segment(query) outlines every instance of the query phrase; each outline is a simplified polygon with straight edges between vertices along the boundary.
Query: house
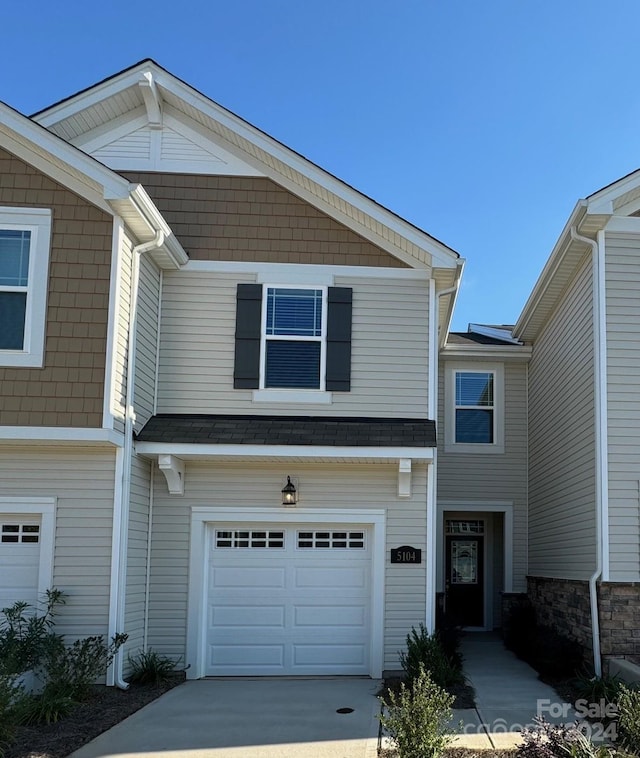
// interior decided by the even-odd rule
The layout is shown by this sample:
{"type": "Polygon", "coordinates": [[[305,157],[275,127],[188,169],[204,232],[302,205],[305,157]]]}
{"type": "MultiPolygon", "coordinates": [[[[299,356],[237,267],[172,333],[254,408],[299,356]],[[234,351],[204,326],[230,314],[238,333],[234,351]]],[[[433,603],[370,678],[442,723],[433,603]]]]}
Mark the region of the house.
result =
{"type": "Polygon", "coordinates": [[[0,104],[0,607],[18,599],[36,600],[51,585],[68,593],[57,627],[71,636],[126,632],[130,638],[108,674],[108,683],[124,686],[127,653],[149,647],[183,661],[191,678],[213,675],[357,674],[375,676],[396,668],[408,631],[421,622],[433,630],[439,610],[472,630],[499,628],[513,598],[529,593],[545,620],[568,629],[597,655],[638,655],[638,479],[634,477],[635,333],[628,317],[634,313],[636,195],[640,176],[632,175],[579,204],[516,325],[471,325],[466,333],[449,332],[464,262],[454,251],[215,103],[152,61],[146,60],[28,118],[0,104]]]}
{"type": "Polygon", "coordinates": [[[190,678],[219,674],[380,674],[398,667],[398,653],[412,624],[435,624],[434,530],[438,348],[447,334],[463,261],[455,252],[219,106],[151,61],[145,61],[28,119],[3,106],[0,231],[8,274],[3,284],[4,317],[11,326],[0,351],[0,504],[2,524],[0,598],[33,598],[53,584],[69,594],[57,626],[69,635],[126,631],[130,638],[108,680],[121,685],[126,654],[148,646],[185,661],[190,678]]]}

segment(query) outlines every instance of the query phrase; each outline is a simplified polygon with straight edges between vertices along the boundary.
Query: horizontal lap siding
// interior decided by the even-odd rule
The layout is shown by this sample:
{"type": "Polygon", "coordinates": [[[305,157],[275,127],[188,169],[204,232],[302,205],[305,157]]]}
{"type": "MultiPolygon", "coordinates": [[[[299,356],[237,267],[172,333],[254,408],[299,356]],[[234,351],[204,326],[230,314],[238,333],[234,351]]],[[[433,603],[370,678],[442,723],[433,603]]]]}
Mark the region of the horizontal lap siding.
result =
{"type": "Polygon", "coordinates": [[[120,286],[117,301],[117,310],[115,327],[116,331],[115,336],[116,347],[115,362],[115,375],[114,396],[112,400],[112,409],[115,420],[115,427],[117,431],[124,432],[124,426],[128,356],[128,337],[131,290],[131,270],[133,241],[124,235],[120,253],[121,257],[120,268],[120,286]]]}
{"type": "Polygon", "coordinates": [[[56,631],[73,637],[108,633],[108,625],[112,524],[115,466],[115,453],[111,451],[91,451],[64,447],[53,451],[42,448],[22,448],[8,452],[0,448],[0,496],[53,497],[57,499],[56,512],[56,536],[54,560],[54,586],[67,594],[67,601],[57,617],[56,631]]]}
{"type": "Polygon", "coordinates": [[[164,275],[158,403],[158,413],[272,413],[310,415],[419,416],[427,413],[428,339],[428,283],[398,280],[336,277],[335,286],[353,287],[351,393],[334,392],[332,405],[252,403],[252,391],[233,390],[233,375],[236,283],[255,281],[255,277],[221,274],[171,272],[164,275]]]}
{"type": "Polygon", "coordinates": [[[583,265],[564,295],[562,301],[534,344],[529,377],[530,477],[529,504],[529,571],[531,575],[585,580],[593,572],[595,565],[595,468],[592,279],[590,258],[585,258],[583,265]]]}
{"type": "Polygon", "coordinates": [[[184,657],[186,636],[190,522],[190,508],[195,505],[228,508],[231,502],[240,510],[244,507],[274,507],[280,504],[279,495],[286,472],[299,478],[299,492],[305,508],[363,508],[386,509],[387,517],[385,596],[385,669],[399,669],[398,652],[404,647],[406,636],[411,627],[425,621],[425,559],[421,565],[390,565],[389,548],[409,544],[424,551],[426,546],[426,465],[414,465],[412,498],[397,498],[397,466],[385,465],[286,466],[263,465],[193,463],[187,465],[184,499],[166,495],[166,481],[156,476],[153,525],[149,639],[151,646],[168,655],[184,657]],[[236,493],[240,481],[242,493],[240,501],[236,493]]]}
{"type": "Polygon", "coordinates": [[[155,397],[158,333],[158,323],[160,288],[160,271],[147,255],[142,255],[140,263],[140,281],[137,320],[137,331],[135,381],[134,397],[136,413],[135,424],[135,432],[139,431],[153,414],[155,397]]]}
{"type": "Polygon", "coordinates": [[[640,243],[639,237],[606,234],[606,304],[607,326],[609,490],[610,568],[610,581],[638,581],[640,577],[640,374],[640,243]]]}
{"type": "MultiPolygon", "coordinates": [[[[438,494],[438,501],[465,501],[469,504],[500,502],[513,503],[513,589],[517,592],[526,591],[527,550],[527,369],[525,364],[506,362],[504,366],[504,436],[505,454],[457,453],[444,453],[444,377],[446,364],[441,366],[439,395],[440,401],[439,417],[438,494]]],[[[456,505],[456,510],[464,510],[462,505],[456,505]]],[[[474,366],[469,360],[469,368],[474,366]]]]}

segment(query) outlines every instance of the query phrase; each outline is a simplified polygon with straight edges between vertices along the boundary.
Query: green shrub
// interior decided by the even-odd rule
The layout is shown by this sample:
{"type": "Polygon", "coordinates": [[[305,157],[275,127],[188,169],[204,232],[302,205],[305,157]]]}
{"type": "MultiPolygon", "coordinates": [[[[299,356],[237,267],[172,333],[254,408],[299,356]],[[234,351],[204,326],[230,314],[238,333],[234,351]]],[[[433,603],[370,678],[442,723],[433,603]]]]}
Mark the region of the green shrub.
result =
{"type": "Polygon", "coordinates": [[[516,749],[516,758],[612,758],[615,752],[612,747],[602,744],[595,744],[575,725],[551,725],[542,718],[533,718],[536,723],[535,728],[522,730],[523,743],[516,749]]]}
{"type": "Polygon", "coordinates": [[[131,683],[144,684],[150,684],[156,686],[160,686],[170,680],[175,671],[177,665],[179,661],[174,661],[167,657],[161,655],[154,650],[142,651],[134,656],[128,655],[128,661],[131,668],[131,673],[128,678],[131,683]]]}
{"type": "Polygon", "coordinates": [[[48,724],[55,723],[61,718],[69,714],[77,702],[66,689],[48,683],[40,693],[26,696],[18,710],[18,719],[20,724],[31,725],[44,723],[48,724]]]}
{"type": "Polygon", "coordinates": [[[619,712],[618,721],[619,735],[622,745],[627,749],[640,756],[640,690],[621,685],[618,701],[618,708],[619,712]]]}
{"type": "Polygon", "coordinates": [[[461,659],[454,660],[445,653],[437,633],[431,635],[427,633],[424,624],[420,624],[418,629],[413,628],[407,636],[407,651],[399,653],[401,665],[410,683],[416,679],[423,668],[429,671],[432,680],[441,687],[446,688],[463,681],[463,677],[460,663],[461,659]]]}
{"type": "Polygon", "coordinates": [[[23,601],[19,601],[1,611],[5,618],[0,621],[0,673],[9,674],[21,674],[36,667],[55,635],[52,630],[58,606],[67,602],[64,594],[61,590],[51,589],[46,591],[46,597],[43,610],[39,613],[35,607],[23,601]]]}
{"type": "Polygon", "coordinates": [[[20,722],[19,714],[22,703],[25,696],[22,686],[17,683],[17,677],[13,675],[0,674],[0,756],[4,755],[4,747],[9,744],[14,734],[16,725],[20,722]]]}
{"type": "Polygon", "coordinates": [[[395,744],[399,758],[437,758],[451,742],[453,738],[448,726],[452,716],[451,707],[455,698],[434,682],[427,670],[421,668],[409,686],[401,684],[399,693],[388,691],[387,700],[380,698],[383,705],[383,712],[379,717],[383,727],[395,744]]]}
{"type": "Polygon", "coordinates": [[[607,704],[617,705],[623,683],[616,674],[612,676],[606,675],[599,677],[592,675],[588,671],[584,671],[581,675],[577,677],[571,682],[572,692],[574,700],[584,700],[590,703],[599,703],[603,701],[607,704]]]}

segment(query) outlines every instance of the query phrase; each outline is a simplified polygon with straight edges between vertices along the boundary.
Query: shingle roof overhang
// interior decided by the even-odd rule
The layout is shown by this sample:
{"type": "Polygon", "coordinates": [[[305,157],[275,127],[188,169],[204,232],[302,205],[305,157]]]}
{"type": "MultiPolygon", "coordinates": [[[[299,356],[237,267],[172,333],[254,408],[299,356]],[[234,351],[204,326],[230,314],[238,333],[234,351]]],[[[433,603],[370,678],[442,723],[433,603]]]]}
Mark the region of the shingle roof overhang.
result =
{"type": "Polygon", "coordinates": [[[152,417],[138,434],[136,440],[136,449],[140,454],[153,455],[165,453],[186,457],[268,457],[397,459],[402,457],[431,459],[436,445],[436,433],[435,422],[427,419],[407,418],[331,417],[271,415],[195,415],[159,414],[152,417]]]}

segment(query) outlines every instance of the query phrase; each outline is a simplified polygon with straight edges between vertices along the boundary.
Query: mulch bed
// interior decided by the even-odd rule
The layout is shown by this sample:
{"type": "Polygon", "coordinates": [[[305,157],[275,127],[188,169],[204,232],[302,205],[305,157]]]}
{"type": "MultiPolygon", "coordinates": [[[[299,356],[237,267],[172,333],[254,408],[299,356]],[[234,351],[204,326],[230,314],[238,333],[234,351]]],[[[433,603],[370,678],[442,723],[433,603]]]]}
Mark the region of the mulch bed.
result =
{"type": "MultiPolygon", "coordinates": [[[[455,709],[467,709],[475,707],[474,692],[473,688],[467,682],[450,686],[447,689],[450,694],[454,695],[455,699],[452,707],[455,709]]],[[[403,677],[389,677],[384,680],[383,685],[378,695],[382,697],[390,690],[399,693],[403,677]]]]}
{"type": "Polygon", "coordinates": [[[159,686],[147,685],[132,685],[126,692],[113,687],[96,686],[90,699],[76,706],[70,714],[56,723],[18,728],[14,742],[5,749],[4,758],[64,758],[74,751],[185,680],[183,674],[174,676],[168,683],[159,686]]]}

